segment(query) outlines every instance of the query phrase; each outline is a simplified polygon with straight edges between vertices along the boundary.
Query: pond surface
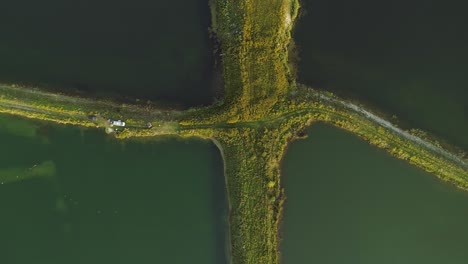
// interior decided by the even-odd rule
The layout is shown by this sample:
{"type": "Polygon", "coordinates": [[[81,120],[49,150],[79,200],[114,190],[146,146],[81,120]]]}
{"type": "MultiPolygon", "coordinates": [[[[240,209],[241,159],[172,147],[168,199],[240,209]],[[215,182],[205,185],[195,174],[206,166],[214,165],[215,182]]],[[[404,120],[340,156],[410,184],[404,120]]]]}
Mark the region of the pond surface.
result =
{"type": "Polygon", "coordinates": [[[13,82],[57,89],[62,92],[79,90],[93,96],[129,97],[179,103],[185,106],[207,104],[213,101],[214,87],[212,80],[214,62],[208,31],[210,20],[208,1],[204,0],[170,1],[154,0],[137,0],[133,1],[113,0],[46,0],[42,1],[28,0],[4,1],[1,6],[0,27],[2,38],[0,45],[0,82],[13,82]]]}
{"type": "Polygon", "coordinates": [[[314,87],[333,91],[348,98],[353,98],[383,112],[396,115],[404,126],[424,129],[468,150],[468,77],[466,73],[468,62],[468,18],[465,11],[468,7],[468,2],[455,0],[440,1],[432,0],[398,0],[385,2],[368,0],[347,1],[343,0],[302,0],[303,16],[299,19],[294,35],[301,59],[298,66],[300,81],[314,87]]]}
{"type": "Polygon", "coordinates": [[[206,141],[165,139],[151,142],[122,142],[111,138],[100,131],[63,127],[33,123],[14,117],[0,116],[0,207],[2,211],[0,219],[0,262],[11,264],[40,264],[87,263],[91,264],[118,263],[165,263],[184,264],[188,263],[211,264],[225,263],[226,204],[222,160],[215,146],[206,141]]]}
{"type": "Polygon", "coordinates": [[[324,264],[412,264],[416,263],[435,264],[463,264],[468,262],[468,192],[463,192],[404,162],[396,159],[347,132],[324,124],[314,124],[308,131],[309,139],[293,142],[283,162],[283,182],[286,192],[285,214],[283,220],[282,263],[289,264],[319,263],[324,264]]]}

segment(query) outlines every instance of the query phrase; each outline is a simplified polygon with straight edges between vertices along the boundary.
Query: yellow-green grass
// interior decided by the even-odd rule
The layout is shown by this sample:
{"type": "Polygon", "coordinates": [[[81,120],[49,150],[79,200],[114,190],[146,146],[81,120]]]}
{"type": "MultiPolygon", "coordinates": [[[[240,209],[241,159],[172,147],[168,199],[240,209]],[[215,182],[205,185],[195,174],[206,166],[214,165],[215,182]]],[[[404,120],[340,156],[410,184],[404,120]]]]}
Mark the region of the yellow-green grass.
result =
{"type": "Polygon", "coordinates": [[[225,99],[210,107],[192,109],[185,111],[161,110],[151,105],[128,105],[42,92],[36,89],[22,88],[0,84],[0,112],[63,123],[87,126],[99,126],[86,118],[90,114],[127,121],[128,126],[117,134],[118,138],[152,137],[163,135],[176,135],[182,137],[200,137],[214,140],[221,149],[225,165],[225,173],[230,205],[230,244],[233,263],[275,264],[279,262],[279,228],[284,198],[280,180],[280,163],[289,142],[297,137],[298,133],[313,122],[327,122],[357,134],[372,144],[385,149],[390,153],[461,187],[468,188],[468,172],[466,160],[429,143],[424,144],[375,120],[343,104],[344,100],[305,88],[298,88],[288,65],[288,50],[291,39],[290,33],[299,7],[298,1],[230,0],[212,0],[210,4],[213,16],[212,30],[216,33],[221,45],[220,55],[222,59],[225,88],[225,99]],[[146,122],[152,122],[153,130],[145,127],[146,122]]]}

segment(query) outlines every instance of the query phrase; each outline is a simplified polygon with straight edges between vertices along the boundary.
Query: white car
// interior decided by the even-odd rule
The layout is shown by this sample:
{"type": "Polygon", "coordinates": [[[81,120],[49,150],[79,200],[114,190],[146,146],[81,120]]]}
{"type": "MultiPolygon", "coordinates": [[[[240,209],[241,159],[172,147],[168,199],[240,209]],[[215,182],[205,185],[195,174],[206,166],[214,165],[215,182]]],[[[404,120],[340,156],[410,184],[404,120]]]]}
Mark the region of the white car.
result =
{"type": "Polygon", "coordinates": [[[111,126],[115,126],[124,127],[126,125],[124,121],[119,120],[115,121],[116,120],[109,120],[111,119],[108,120],[111,125],[111,126]]]}

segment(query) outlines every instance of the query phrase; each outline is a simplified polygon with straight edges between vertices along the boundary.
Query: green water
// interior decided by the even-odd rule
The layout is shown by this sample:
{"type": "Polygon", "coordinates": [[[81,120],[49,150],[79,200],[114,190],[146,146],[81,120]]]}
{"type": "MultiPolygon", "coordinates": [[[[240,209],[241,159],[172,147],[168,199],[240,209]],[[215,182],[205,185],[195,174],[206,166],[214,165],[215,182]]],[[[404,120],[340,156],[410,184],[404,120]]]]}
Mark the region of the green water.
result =
{"type": "Polygon", "coordinates": [[[213,264],[225,263],[225,228],[226,204],[222,163],[219,152],[214,145],[206,141],[165,139],[142,143],[128,141],[122,142],[111,138],[100,131],[55,126],[2,116],[0,120],[0,206],[1,210],[0,225],[0,264],[55,264],[154,263],[184,264],[188,263],[213,264]]]}
{"type": "Polygon", "coordinates": [[[298,66],[300,81],[314,87],[333,91],[348,98],[353,98],[383,112],[396,115],[403,126],[421,128],[447,140],[453,144],[468,149],[468,81],[466,73],[468,57],[468,18],[465,11],[468,7],[468,2],[455,0],[440,1],[432,0],[415,0],[411,1],[399,0],[386,2],[367,0],[348,1],[344,0],[302,0],[303,15],[297,24],[294,34],[301,59],[298,66]]]}
{"type": "Polygon", "coordinates": [[[178,103],[185,106],[211,103],[214,94],[212,82],[214,61],[208,31],[210,20],[208,1],[204,0],[177,1],[147,0],[124,1],[120,0],[47,0],[41,1],[27,0],[5,1],[1,4],[0,28],[2,41],[0,43],[0,82],[12,82],[38,86],[70,92],[78,90],[92,96],[112,96],[124,99],[128,97],[178,103]]]}
{"type": "Polygon", "coordinates": [[[282,262],[286,264],[413,264],[417,263],[432,264],[463,264],[468,262],[468,192],[463,192],[404,162],[391,157],[383,151],[369,145],[352,134],[324,124],[315,124],[308,131],[309,139],[294,142],[289,149],[283,163],[283,182],[287,195],[282,230],[282,262]]]}

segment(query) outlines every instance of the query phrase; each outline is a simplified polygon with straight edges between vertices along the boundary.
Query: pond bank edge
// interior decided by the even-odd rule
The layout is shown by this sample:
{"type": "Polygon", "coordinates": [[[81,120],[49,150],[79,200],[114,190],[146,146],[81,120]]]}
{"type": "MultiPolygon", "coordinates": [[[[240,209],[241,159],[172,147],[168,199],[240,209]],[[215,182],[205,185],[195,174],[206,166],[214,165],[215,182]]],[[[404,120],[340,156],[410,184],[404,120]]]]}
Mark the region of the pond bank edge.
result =
{"type": "Polygon", "coordinates": [[[225,183],[225,189],[227,194],[228,212],[228,221],[227,226],[225,231],[226,233],[226,248],[227,264],[232,264],[233,262],[231,250],[232,248],[231,242],[231,238],[230,223],[229,225],[232,207],[230,199],[228,184],[227,180],[226,165],[226,161],[225,157],[224,150],[220,142],[214,138],[210,138],[210,139],[218,149],[220,153],[221,157],[223,161],[223,171],[225,183]]]}

